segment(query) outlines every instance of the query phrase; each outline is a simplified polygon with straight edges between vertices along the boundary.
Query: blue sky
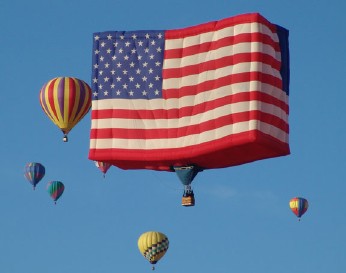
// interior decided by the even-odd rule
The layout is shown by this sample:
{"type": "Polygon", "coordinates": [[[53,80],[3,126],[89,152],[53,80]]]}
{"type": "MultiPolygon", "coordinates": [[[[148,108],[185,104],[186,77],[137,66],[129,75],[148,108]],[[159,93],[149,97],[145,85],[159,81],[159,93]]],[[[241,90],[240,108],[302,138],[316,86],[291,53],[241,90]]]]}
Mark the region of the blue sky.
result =
{"type": "Polygon", "coordinates": [[[0,3],[1,70],[2,94],[0,148],[2,157],[0,203],[0,273],[61,273],[151,272],[151,267],[138,251],[137,240],[142,232],[156,230],[165,233],[170,238],[170,247],[166,255],[157,265],[157,272],[271,273],[306,272],[342,272],[346,271],[345,159],[346,119],[344,81],[346,71],[345,4],[341,1],[244,1],[213,1],[197,0],[159,1],[74,0],[46,1],[5,0],[0,3]],[[270,21],[290,30],[291,77],[290,90],[290,139],[291,155],[220,170],[204,171],[197,176],[193,184],[196,197],[196,206],[192,208],[181,208],[182,186],[174,173],[146,171],[126,171],[111,167],[105,179],[92,162],[87,159],[89,143],[90,113],[69,133],[69,143],[63,143],[61,133],[44,114],[38,100],[39,91],[43,84],[52,78],[60,76],[73,76],[90,83],[91,69],[92,33],[111,30],[168,29],[181,28],[249,12],[259,12],[270,21]],[[23,166],[30,161],[42,162],[46,168],[46,175],[34,192],[23,176],[23,166]],[[299,223],[288,207],[289,200],[297,195],[309,199],[310,208],[299,223]],[[51,180],[62,180],[67,188],[55,207],[46,190],[46,183],[51,180]]]}

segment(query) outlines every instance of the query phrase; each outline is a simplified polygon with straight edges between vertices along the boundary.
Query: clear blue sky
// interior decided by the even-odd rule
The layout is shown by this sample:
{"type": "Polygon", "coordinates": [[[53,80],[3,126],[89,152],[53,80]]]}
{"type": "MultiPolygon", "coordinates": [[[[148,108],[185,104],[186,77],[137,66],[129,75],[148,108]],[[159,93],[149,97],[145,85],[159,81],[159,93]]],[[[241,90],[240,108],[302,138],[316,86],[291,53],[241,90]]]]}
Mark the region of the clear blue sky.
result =
{"type": "Polygon", "coordinates": [[[291,272],[328,273],[346,272],[346,206],[345,202],[346,138],[346,93],[344,81],[346,73],[346,27],[345,4],[341,0],[321,1],[269,1],[247,0],[227,1],[183,0],[121,1],[113,0],[81,1],[5,0],[0,2],[0,65],[2,89],[0,149],[1,155],[0,226],[0,273],[76,273],[151,272],[151,267],[138,251],[137,240],[142,231],[155,230],[165,233],[170,238],[170,247],[166,255],[157,265],[156,272],[241,273],[287,273],[291,272]],[[197,176],[193,184],[196,197],[196,206],[192,208],[181,207],[182,187],[175,174],[149,171],[125,171],[115,168],[110,169],[105,179],[93,163],[87,159],[89,143],[90,113],[71,131],[69,143],[63,143],[61,133],[44,114],[38,100],[39,90],[46,81],[58,76],[73,76],[90,83],[91,71],[92,32],[112,30],[168,29],[181,28],[248,12],[259,12],[270,21],[290,30],[291,73],[290,94],[290,137],[291,155],[220,170],[205,171],[197,176]],[[30,161],[42,162],[46,168],[46,175],[34,192],[23,176],[23,166],[30,161]],[[309,200],[310,208],[299,223],[287,204],[294,196],[303,196],[309,200]],[[62,180],[67,188],[55,207],[46,190],[46,183],[51,180],[62,180]]]}

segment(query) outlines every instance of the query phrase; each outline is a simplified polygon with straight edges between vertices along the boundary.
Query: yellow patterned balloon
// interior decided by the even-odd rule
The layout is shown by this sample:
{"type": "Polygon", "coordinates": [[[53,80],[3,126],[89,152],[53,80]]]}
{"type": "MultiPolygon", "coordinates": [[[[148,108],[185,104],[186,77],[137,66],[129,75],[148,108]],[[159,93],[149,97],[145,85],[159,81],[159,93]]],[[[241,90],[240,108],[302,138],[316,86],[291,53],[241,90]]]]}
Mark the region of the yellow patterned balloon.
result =
{"type": "MultiPolygon", "coordinates": [[[[144,232],[139,238],[138,241],[138,247],[142,255],[152,264],[156,264],[165,254],[168,249],[169,245],[169,241],[167,237],[167,236],[162,233],[154,231],[144,232]]],[[[154,270],[154,265],[153,268],[154,270]]]]}

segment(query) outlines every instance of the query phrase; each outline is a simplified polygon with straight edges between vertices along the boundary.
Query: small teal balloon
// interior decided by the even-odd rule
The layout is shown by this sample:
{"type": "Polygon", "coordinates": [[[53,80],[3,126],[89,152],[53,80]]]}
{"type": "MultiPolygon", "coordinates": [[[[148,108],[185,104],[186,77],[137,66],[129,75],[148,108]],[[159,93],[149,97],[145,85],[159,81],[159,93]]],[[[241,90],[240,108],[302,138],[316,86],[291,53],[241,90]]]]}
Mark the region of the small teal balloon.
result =
{"type": "Polygon", "coordinates": [[[64,184],[60,181],[49,181],[47,185],[47,190],[56,205],[57,200],[60,198],[63,193],[65,188],[64,184]]]}

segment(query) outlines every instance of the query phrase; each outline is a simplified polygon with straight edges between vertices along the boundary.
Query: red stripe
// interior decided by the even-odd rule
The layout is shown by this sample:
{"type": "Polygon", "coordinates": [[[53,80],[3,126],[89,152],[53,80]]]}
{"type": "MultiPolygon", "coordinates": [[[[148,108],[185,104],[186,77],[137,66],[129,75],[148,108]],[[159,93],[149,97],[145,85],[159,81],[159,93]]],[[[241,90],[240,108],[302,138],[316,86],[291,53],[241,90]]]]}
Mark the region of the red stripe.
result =
{"type": "Polygon", "coordinates": [[[133,109],[129,110],[121,109],[112,110],[114,109],[97,110],[93,110],[91,114],[91,118],[94,119],[120,118],[125,119],[169,119],[180,118],[194,115],[198,114],[224,106],[228,104],[232,104],[240,102],[258,101],[274,105],[280,108],[288,115],[289,109],[287,104],[280,100],[276,98],[261,92],[257,91],[250,92],[246,92],[227,96],[195,105],[193,106],[182,107],[179,109],[172,109],[166,110],[162,109],[158,110],[139,110],[133,109]]]}
{"type": "Polygon", "coordinates": [[[289,145],[257,130],[237,134],[233,134],[220,139],[192,146],[172,149],[148,150],[109,149],[95,149],[91,148],[89,152],[89,158],[93,160],[106,161],[122,169],[151,169],[169,171],[171,166],[185,166],[193,164],[207,169],[228,167],[251,162],[257,160],[287,155],[290,153],[289,149],[289,145]]]}
{"type": "Polygon", "coordinates": [[[203,33],[207,33],[207,32],[220,30],[227,27],[235,26],[240,24],[251,23],[258,23],[262,24],[266,26],[274,33],[276,33],[276,26],[272,24],[266,19],[258,13],[249,14],[239,15],[233,17],[227,18],[217,21],[210,22],[189,27],[183,29],[171,30],[167,30],[165,33],[165,39],[177,39],[197,35],[203,33]]]}
{"type": "Polygon", "coordinates": [[[271,39],[268,35],[261,33],[244,33],[233,36],[230,36],[222,38],[216,41],[207,42],[196,45],[186,47],[177,49],[173,49],[165,50],[165,59],[173,59],[185,57],[201,53],[203,53],[218,49],[223,47],[232,46],[241,43],[259,42],[267,45],[272,46],[275,51],[280,52],[280,48],[279,44],[271,39]]]}
{"type": "Polygon", "coordinates": [[[258,62],[269,65],[276,70],[280,70],[281,63],[271,56],[260,52],[253,53],[246,53],[236,54],[231,56],[227,56],[214,60],[202,62],[198,64],[192,65],[176,68],[163,69],[163,79],[177,78],[185,76],[193,75],[201,73],[206,71],[210,71],[214,70],[232,65],[240,64],[241,63],[258,62]]]}
{"type": "Polygon", "coordinates": [[[225,126],[247,121],[254,120],[267,123],[280,129],[288,133],[289,129],[288,124],[278,117],[259,111],[249,111],[226,115],[218,118],[209,120],[198,124],[180,127],[178,128],[168,128],[146,129],[128,129],[118,128],[96,129],[92,129],[90,135],[90,139],[143,139],[147,140],[152,139],[156,139],[177,138],[191,135],[200,134],[204,132],[220,128],[225,126]]]}
{"type": "MultiPolygon", "coordinates": [[[[73,109],[76,102],[75,97],[76,99],[76,88],[75,83],[73,78],[65,78],[65,82],[67,79],[69,88],[68,91],[69,91],[68,96],[69,102],[68,117],[67,117],[69,122],[73,121],[75,117],[73,116],[72,115],[73,109]]],[[[67,90],[64,91],[67,92],[67,90]]]]}
{"type": "Polygon", "coordinates": [[[50,115],[54,116],[56,120],[59,120],[55,106],[54,101],[54,91],[55,91],[54,87],[55,83],[58,79],[59,78],[53,79],[46,88],[45,94],[47,92],[48,96],[47,94],[48,99],[47,104],[48,105],[51,107],[51,112],[48,108],[47,110],[50,114],[50,115]]]}

